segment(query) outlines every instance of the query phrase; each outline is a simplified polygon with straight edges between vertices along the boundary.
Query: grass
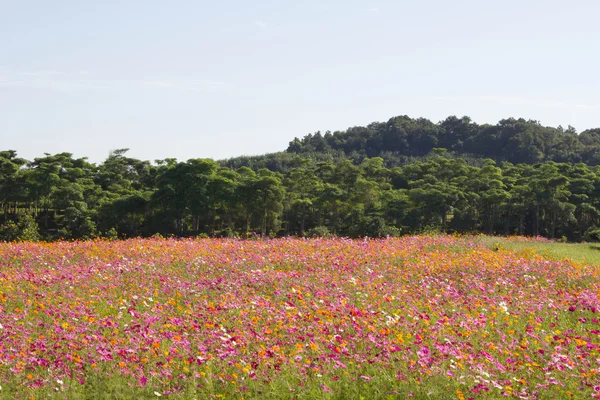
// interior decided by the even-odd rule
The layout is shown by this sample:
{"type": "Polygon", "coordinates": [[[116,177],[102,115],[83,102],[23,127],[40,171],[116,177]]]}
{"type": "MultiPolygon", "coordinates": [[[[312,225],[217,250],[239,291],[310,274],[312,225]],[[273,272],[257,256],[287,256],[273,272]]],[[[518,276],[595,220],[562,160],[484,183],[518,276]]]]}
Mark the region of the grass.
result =
{"type": "Polygon", "coordinates": [[[518,251],[523,250],[531,250],[551,259],[561,260],[566,259],[580,263],[592,265],[600,265],[600,244],[586,243],[565,243],[555,242],[527,241],[511,238],[484,236],[483,241],[491,248],[497,245],[505,249],[518,251]]]}

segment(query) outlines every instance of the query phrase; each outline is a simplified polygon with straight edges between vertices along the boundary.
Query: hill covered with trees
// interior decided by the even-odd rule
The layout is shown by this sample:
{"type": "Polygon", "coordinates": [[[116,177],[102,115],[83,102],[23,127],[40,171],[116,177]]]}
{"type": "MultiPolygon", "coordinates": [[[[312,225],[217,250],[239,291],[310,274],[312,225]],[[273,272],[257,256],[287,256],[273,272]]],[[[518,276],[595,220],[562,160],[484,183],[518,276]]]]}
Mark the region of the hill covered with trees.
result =
{"type": "Polygon", "coordinates": [[[355,159],[369,157],[381,157],[393,165],[402,164],[406,157],[420,157],[428,154],[435,148],[444,148],[455,154],[463,156],[488,158],[498,161],[530,164],[547,161],[576,163],[581,162],[591,165],[600,165],[600,129],[591,129],[578,134],[572,126],[567,129],[541,126],[537,121],[510,118],[502,120],[496,125],[478,125],[466,117],[459,118],[452,116],[437,124],[423,118],[413,119],[407,116],[398,116],[385,123],[373,123],[363,127],[355,127],[342,131],[310,134],[301,139],[296,138],[290,144],[286,152],[301,154],[342,152],[345,156],[355,159]]]}
{"type": "Polygon", "coordinates": [[[302,138],[295,138],[284,152],[251,157],[243,156],[224,161],[223,165],[235,168],[240,166],[259,167],[285,172],[294,155],[325,161],[347,158],[358,164],[365,158],[380,157],[384,159],[386,166],[391,167],[411,163],[421,159],[431,153],[434,148],[446,148],[451,156],[463,158],[470,164],[481,165],[483,159],[488,158],[499,162],[506,161],[517,164],[522,163],[531,164],[548,161],[575,163],[583,162],[589,165],[600,165],[600,128],[586,130],[578,134],[574,127],[544,127],[538,121],[511,118],[502,120],[495,125],[473,123],[469,117],[460,118],[452,116],[436,124],[425,118],[413,119],[407,116],[395,117],[384,123],[375,122],[363,127],[354,127],[341,131],[309,134],[302,138]]]}
{"type": "Polygon", "coordinates": [[[30,161],[19,158],[15,151],[0,151],[0,240],[83,239],[99,236],[122,237],[161,235],[245,236],[254,232],[265,235],[294,235],[333,234],[352,237],[395,235],[427,231],[474,232],[539,235],[595,240],[600,233],[600,128],[579,133],[572,129],[544,127],[533,121],[510,119],[500,121],[497,125],[477,125],[468,118],[450,117],[438,124],[424,119],[412,119],[402,116],[389,121],[322,135],[317,133],[292,141],[285,152],[219,161],[207,159],[143,161],[128,157],[125,149],[115,151],[99,166],[67,153],[47,154],[30,161]]]}

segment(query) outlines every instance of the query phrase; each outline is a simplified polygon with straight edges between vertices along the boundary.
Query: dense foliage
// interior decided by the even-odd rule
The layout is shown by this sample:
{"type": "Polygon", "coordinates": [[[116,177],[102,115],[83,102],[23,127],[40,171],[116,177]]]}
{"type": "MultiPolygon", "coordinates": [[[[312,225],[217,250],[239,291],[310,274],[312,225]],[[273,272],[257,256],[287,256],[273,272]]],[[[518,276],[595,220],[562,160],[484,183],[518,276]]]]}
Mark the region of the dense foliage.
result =
{"type": "Polygon", "coordinates": [[[429,153],[435,148],[446,148],[449,152],[466,157],[480,157],[515,163],[525,163],[529,164],[548,161],[576,163],[581,162],[591,165],[600,165],[600,129],[591,129],[578,134],[572,126],[567,129],[542,126],[538,121],[511,118],[502,120],[496,125],[479,125],[473,122],[467,117],[459,118],[452,116],[437,124],[423,118],[413,119],[407,116],[398,116],[385,123],[372,123],[365,127],[354,127],[344,131],[309,134],[302,139],[297,138],[289,144],[287,152],[299,154],[323,153],[335,155],[340,153],[354,160],[360,160],[366,157],[383,157],[389,165],[397,165],[409,162],[411,158],[423,156],[429,153]]]}
{"type": "Polygon", "coordinates": [[[600,130],[576,134],[574,130],[548,128],[522,120],[505,120],[494,126],[479,126],[466,119],[449,118],[437,125],[425,120],[398,117],[385,124],[372,124],[367,128],[353,128],[344,133],[310,135],[302,140],[293,140],[287,152],[215,162],[209,159],[141,161],[126,156],[126,150],[115,150],[100,166],[89,162],[84,158],[74,159],[70,153],[48,154],[30,161],[19,158],[14,151],[0,151],[0,240],[71,239],[165,235],[245,236],[254,233],[273,236],[290,235],[392,236],[429,230],[539,235],[594,240],[600,239],[600,166],[596,166],[600,152],[600,130]],[[473,157],[475,153],[497,159],[473,157]],[[500,159],[522,162],[515,164],[500,159]]]}
{"type": "Polygon", "coordinates": [[[599,276],[597,267],[546,259],[532,252],[495,251],[473,238],[434,235],[376,240],[322,239],[304,240],[289,238],[271,240],[193,239],[141,239],[110,241],[0,244],[0,398],[5,399],[155,399],[159,397],[173,399],[482,399],[539,399],[600,398],[599,276]]]}

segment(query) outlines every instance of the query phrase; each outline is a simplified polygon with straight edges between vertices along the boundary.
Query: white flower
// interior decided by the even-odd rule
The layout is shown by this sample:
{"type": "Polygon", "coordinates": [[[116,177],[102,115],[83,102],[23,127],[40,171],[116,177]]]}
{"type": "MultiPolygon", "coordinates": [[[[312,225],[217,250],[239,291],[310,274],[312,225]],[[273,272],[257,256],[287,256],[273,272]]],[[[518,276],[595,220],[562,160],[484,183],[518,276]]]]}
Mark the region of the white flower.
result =
{"type": "Polygon", "coordinates": [[[65,384],[64,383],[62,380],[58,379],[57,378],[56,382],[61,385],[65,384]]]}
{"type": "Polygon", "coordinates": [[[156,391],[154,393],[157,397],[161,397],[162,395],[162,394],[156,391]]]}

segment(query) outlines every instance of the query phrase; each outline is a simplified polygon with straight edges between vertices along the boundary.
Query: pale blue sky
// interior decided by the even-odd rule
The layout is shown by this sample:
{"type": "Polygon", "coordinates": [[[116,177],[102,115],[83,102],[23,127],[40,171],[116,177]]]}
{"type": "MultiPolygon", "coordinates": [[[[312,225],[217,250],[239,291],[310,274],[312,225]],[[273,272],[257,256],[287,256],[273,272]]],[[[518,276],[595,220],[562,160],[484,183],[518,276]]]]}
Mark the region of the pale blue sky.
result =
{"type": "Polygon", "coordinates": [[[401,1],[397,0],[296,1],[72,0],[0,0],[0,149],[15,149],[25,158],[66,151],[101,162],[111,149],[129,147],[131,156],[146,159],[211,157],[215,159],[283,150],[294,137],[321,130],[337,130],[405,114],[438,121],[449,115],[469,115],[478,123],[496,123],[499,119],[512,116],[539,120],[546,125],[574,125],[579,131],[600,126],[600,0],[508,0],[504,1],[458,0],[401,1]]]}

